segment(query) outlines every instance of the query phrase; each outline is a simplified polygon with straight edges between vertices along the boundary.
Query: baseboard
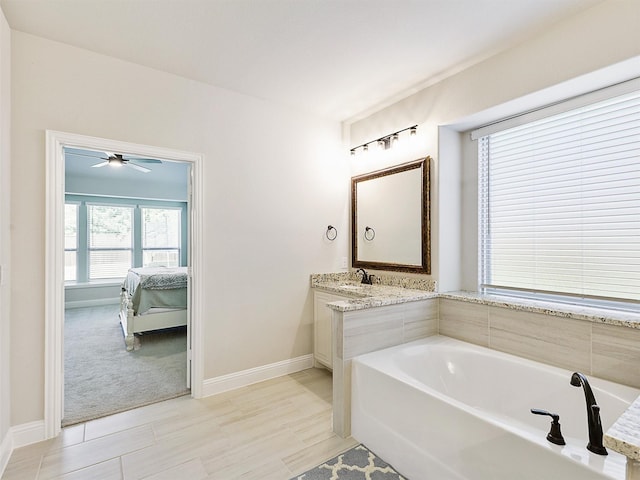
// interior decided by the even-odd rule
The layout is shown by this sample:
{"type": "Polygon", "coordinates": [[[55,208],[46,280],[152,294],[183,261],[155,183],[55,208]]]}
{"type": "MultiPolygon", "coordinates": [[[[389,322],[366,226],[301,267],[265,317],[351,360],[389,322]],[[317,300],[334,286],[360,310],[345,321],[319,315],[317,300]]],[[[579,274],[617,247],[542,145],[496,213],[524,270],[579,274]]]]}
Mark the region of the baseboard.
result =
{"type": "Polygon", "coordinates": [[[298,357],[234,373],[208,379],[203,382],[202,395],[206,397],[274,378],[293,373],[313,367],[313,355],[309,354],[298,357]]]}
{"type": "Polygon", "coordinates": [[[105,299],[81,300],[65,302],[65,309],[81,308],[86,307],[91,307],[109,305],[115,305],[120,303],[120,299],[116,298],[103,298],[105,299]]]}
{"type": "Polygon", "coordinates": [[[0,444],[0,478],[1,478],[5,470],[8,463],[13,450],[13,443],[11,437],[11,433],[9,430],[0,444]]]}
{"type": "Polygon", "coordinates": [[[35,443],[45,440],[45,427],[44,420],[39,420],[11,427],[10,432],[14,449],[35,443]]]}
{"type": "Polygon", "coordinates": [[[9,430],[0,444],[0,478],[2,477],[14,449],[42,441],[45,439],[44,421],[40,420],[12,427],[9,430]]]}

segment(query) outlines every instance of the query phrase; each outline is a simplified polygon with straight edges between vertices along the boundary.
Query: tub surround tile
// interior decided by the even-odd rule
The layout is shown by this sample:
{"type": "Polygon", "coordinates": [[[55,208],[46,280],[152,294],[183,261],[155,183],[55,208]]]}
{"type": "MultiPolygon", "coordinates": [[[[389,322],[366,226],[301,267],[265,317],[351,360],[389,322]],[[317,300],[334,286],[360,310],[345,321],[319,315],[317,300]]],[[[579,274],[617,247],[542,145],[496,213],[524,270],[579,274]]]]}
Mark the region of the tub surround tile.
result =
{"type": "Polygon", "coordinates": [[[439,308],[437,298],[427,301],[406,303],[403,307],[403,343],[405,343],[432,335],[438,334],[438,324],[439,308]]]}
{"type": "Polygon", "coordinates": [[[521,311],[515,311],[504,308],[490,306],[489,311],[489,346],[493,349],[568,369],[591,373],[590,355],[591,345],[591,325],[584,321],[569,319],[559,323],[555,318],[543,314],[521,311]]]}
{"type": "Polygon", "coordinates": [[[626,474],[626,480],[640,480],[640,461],[627,457],[626,474]]]}
{"type": "Polygon", "coordinates": [[[586,307],[577,305],[521,299],[516,298],[462,291],[456,292],[439,293],[437,297],[448,299],[505,308],[513,310],[532,312],[558,317],[570,318],[604,324],[622,326],[631,328],[640,329],[640,313],[586,307]]]}
{"type": "Polygon", "coordinates": [[[356,356],[396,345],[437,333],[437,323],[438,301],[435,297],[423,300],[362,310],[341,311],[334,309],[332,318],[333,340],[333,432],[346,439],[351,433],[351,369],[352,359],[356,356]]]}
{"type": "Polygon", "coordinates": [[[484,305],[444,299],[440,299],[439,304],[439,334],[454,338],[483,346],[489,346],[489,336],[488,307],[484,305]]]}
{"type": "Polygon", "coordinates": [[[594,324],[592,332],[592,375],[635,387],[640,388],[640,344],[640,330],[617,326],[594,324]]]}
{"type": "Polygon", "coordinates": [[[384,307],[363,311],[354,311],[347,317],[343,319],[343,330],[341,336],[343,340],[343,359],[350,359],[356,356],[403,343],[403,313],[401,309],[392,307],[384,307]]]}

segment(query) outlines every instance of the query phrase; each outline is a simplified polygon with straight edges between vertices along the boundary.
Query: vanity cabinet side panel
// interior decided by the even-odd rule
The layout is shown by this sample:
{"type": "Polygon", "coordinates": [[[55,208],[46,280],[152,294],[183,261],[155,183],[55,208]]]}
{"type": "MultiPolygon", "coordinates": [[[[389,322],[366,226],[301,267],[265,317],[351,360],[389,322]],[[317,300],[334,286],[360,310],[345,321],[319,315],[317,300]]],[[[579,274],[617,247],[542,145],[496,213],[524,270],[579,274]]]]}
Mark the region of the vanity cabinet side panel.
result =
{"type": "Polygon", "coordinates": [[[332,310],[326,304],[331,302],[349,299],[347,297],[338,295],[319,290],[314,290],[314,361],[330,369],[333,369],[332,334],[332,310]]]}

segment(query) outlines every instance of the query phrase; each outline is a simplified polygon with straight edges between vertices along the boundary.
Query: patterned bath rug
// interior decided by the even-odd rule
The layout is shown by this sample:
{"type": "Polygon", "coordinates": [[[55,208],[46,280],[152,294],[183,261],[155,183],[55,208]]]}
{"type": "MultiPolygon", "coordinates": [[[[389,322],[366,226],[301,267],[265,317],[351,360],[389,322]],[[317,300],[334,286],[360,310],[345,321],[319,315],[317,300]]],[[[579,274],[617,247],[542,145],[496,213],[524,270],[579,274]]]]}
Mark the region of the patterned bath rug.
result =
{"type": "Polygon", "coordinates": [[[388,464],[379,458],[362,444],[357,446],[300,475],[293,478],[290,480],[408,480],[399,474],[388,464]]]}

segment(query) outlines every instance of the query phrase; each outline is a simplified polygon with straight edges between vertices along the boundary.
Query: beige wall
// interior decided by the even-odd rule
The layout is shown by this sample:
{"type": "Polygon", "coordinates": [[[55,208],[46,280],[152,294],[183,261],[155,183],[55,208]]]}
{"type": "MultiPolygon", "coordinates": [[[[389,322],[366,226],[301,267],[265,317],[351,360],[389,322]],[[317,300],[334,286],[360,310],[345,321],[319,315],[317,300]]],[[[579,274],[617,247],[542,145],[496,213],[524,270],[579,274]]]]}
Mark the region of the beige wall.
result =
{"type": "MultiPolygon", "coordinates": [[[[419,124],[416,146],[409,152],[391,149],[383,157],[376,157],[371,170],[408,161],[426,155],[433,156],[432,211],[432,271],[441,292],[476,287],[476,236],[475,184],[477,177],[472,163],[461,164],[461,153],[451,154],[451,131],[441,136],[438,130],[444,126],[452,130],[464,130],[520,112],[595,89],[625,79],[640,75],[640,8],[637,0],[609,0],[557,24],[540,35],[484,61],[352,124],[350,129],[351,145],[357,145],[414,124],[419,124]]],[[[357,157],[351,161],[358,173],[363,172],[357,157]]],[[[462,146],[462,153],[468,150],[468,146],[462,146]]]]}
{"type": "MultiPolygon", "coordinates": [[[[11,32],[3,14],[0,10],[0,263],[2,270],[2,277],[0,281],[0,446],[7,436],[10,425],[10,394],[11,390],[10,375],[10,288],[9,284],[10,266],[10,172],[10,80],[11,32]]],[[[0,472],[2,469],[2,449],[0,449],[0,472]]]]}
{"type": "Polygon", "coordinates": [[[49,129],[204,153],[204,291],[206,295],[204,326],[205,379],[309,354],[312,350],[312,300],[309,294],[309,273],[337,270],[340,258],[347,255],[348,164],[341,143],[341,125],[263,101],[18,32],[13,32],[12,63],[13,96],[12,257],[15,266],[12,278],[12,425],[43,419],[45,147],[45,129],[49,129]],[[335,225],[340,233],[339,241],[328,242],[323,235],[328,224],[335,225]]]}

